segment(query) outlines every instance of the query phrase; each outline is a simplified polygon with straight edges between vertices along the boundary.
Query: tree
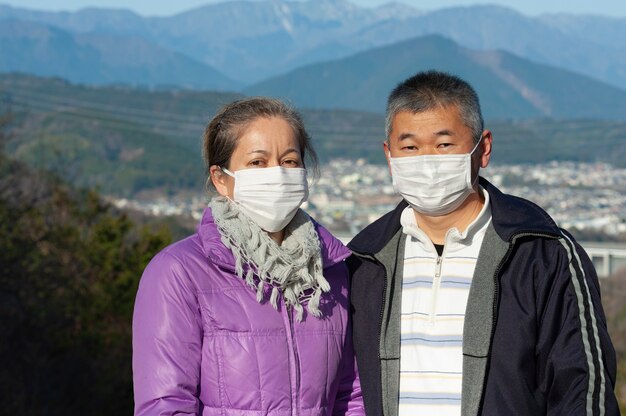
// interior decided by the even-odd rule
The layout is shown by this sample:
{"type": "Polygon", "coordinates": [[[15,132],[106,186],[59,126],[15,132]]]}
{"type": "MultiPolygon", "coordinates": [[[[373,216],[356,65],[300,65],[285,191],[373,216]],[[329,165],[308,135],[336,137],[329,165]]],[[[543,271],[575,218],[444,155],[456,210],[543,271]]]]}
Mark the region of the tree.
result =
{"type": "MultiPolygon", "coordinates": [[[[74,189],[46,172],[36,172],[7,157],[0,147],[0,332],[0,390],[5,398],[1,414],[62,414],[119,415],[132,413],[131,340],[131,323],[134,298],[141,273],[151,257],[171,240],[169,230],[149,224],[139,228],[123,213],[115,210],[92,191],[74,189]]],[[[7,122],[0,123],[0,143],[5,142],[7,122]]]]}

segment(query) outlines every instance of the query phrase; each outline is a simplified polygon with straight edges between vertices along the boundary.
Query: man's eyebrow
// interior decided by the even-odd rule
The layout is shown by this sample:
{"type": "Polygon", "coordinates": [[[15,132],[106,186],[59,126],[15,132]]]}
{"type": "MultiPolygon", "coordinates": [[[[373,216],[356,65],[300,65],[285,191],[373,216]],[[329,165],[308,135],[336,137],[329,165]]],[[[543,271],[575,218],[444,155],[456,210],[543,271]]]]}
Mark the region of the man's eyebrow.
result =
{"type": "MultiPolygon", "coordinates": [[[[437,131],[433,133],[433,135],[438,137],[443,136],[455,136],[455,132],[451,130],[447,129],[437,131]]],[[[403,133],[398,136],[398,141],[414,138],[415,136],[414,134],[407,132],[408,133],[403,133]]]]}
{"type": "Polygon", "coordinates": [[[415,136],[411,133],[403,133],[398,137],[398,141],[401,141],[407,139],[414,138],[415,136]]]}
{"type": "Polygon", "coordinates": [[[455,135],[454,131],[446,129],[445,129],[435,132],[435,135],[438,136],[453,136],[455,135]]]}

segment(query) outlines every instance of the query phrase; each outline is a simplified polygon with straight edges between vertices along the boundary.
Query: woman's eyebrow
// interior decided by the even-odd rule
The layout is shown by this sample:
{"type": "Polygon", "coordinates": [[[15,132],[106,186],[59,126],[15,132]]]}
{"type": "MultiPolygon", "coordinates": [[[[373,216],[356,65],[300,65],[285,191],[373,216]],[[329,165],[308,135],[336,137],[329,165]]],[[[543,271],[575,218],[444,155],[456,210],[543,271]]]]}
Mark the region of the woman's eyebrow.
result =
{"type": "Polygon", "coordinates": [[[280,155],[280,159],[281,158],[290,153],[294,153],[294,152],[299,154],[299,151],[295,148],[288,148],[280,155]]]}

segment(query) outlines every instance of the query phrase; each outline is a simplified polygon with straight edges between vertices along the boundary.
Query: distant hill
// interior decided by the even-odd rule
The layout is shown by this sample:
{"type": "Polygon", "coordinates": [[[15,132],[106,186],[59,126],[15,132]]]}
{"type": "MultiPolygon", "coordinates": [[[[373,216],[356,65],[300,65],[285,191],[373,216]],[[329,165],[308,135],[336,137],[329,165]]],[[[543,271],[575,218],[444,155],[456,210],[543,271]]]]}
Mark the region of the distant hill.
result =
{"type": "Polygon", "coordinates": [[[564,14],[529,17],[509,8],[491,5],[447,8],[425,12],[397,2],[385,4],[375,8],[360,7],[346,0],[311,0],[305,1],[263,0],[215,2],[173,16],[163,17],[143,17],[127,10],[89,8],[74,12],[46,12],[0,5],[0,20],[8,19],[43,23],[75,35],[115,35],[119,39],[139,37],[151,45],[182,54],[193,60],[210,66],[243,84],[249,85],[312,63],[337,59],[377,47],[424,35],[439,34],[453,40],[463,46],[479,50],[500,49],[537,62],[568,69],[626,89],[626,18],[564,14]]]}
{"type": "MultiPolygon", "coordinates": [[[[135,198],[144,194],[173,195],[186,191],[203,192],[205,173],[201,157],[201,136],[206,124],[221,105],[241,97],[237,94],[181,90],[157,91],[124,87],[91,87],[71,84],[63,80],[20,75],[0,75],[0,114],[10,109],[14,114],[14,138],[7,145],[7,152],[39,169],[50,169],[76,185],[99,188],[104,194],[135,198]]],[[[626,167],[626,121],[529,119],[514,121],[487,120],[487,126],[495,133],[493,163],[532,163],[560,160],[611,163],[618,167],[626,167]]],[[[318,110],[304,109],[301,113],[322,163],[337,157],[355,160],[362,157],[373,163],[385,163],[382,148],[384,137],[384,116],[379,113],[339,110],[318,110]]]]}
{"type": "Polygon", "coordinates": [[[239,97],[235,94],[187,91],[152,91],[123,87],[89,87],[70,84],[63,80],[38,78],[30,76],[0,76],[0,110],[15,112],[18,139],[7,146],[13,155],[35,167],[55,171],[76,185],[100,188],[104,193],[128,196],[149,189],[202,189],[204,183],[200,145],[203,126],[219,107],[239,97]]]}
{"type": "Polygon", "coordinates": [[[624,36],[626,29],[626,17],[613,17],[597,15],[579,15],[560,13],[552,13],[539,16],[537,20],[548,26],[558,30],[568,36],[572,36],[592,42],[598,45],[605,45],[610,40],[613,45],[620,48],[626,47],[626,36],[624,36]]]}
{"type": "Polygon", "coordinates": [[[238,84],[208,65],[192,59],[182,54],[148,42],[141,37],[111,34],[73,34],[58,28],[39,23],[10,20],[4,20],[0,25],[0,72],[20,72],[43,76],[58,76],[77,82],[97,85],[122,83],[126,84],[152,86],[172,85],[207,89],[230,90],[236,89],[238,84]]]}
{"type": "Polygon", "coordinates": [[[384,111],[388,94],[398,82],[420,70],[437,69],[456,74],[467,80],[477,89],[485,116],[489,118],[518,118],[543,117],[576,118],[580,117],[599,118],[626,118],[626,92],[584,76],[568,71],[535,63],[503,51],[476,51],[464,48],[449,40],[437,35],[430,35],[359,53],[347,58],[307,66],[254,85],[245,89],[244,93],[251,95],[270,95],[292,100],[298,107],[327,108],[342,108],[380,112],[384,111]]]}

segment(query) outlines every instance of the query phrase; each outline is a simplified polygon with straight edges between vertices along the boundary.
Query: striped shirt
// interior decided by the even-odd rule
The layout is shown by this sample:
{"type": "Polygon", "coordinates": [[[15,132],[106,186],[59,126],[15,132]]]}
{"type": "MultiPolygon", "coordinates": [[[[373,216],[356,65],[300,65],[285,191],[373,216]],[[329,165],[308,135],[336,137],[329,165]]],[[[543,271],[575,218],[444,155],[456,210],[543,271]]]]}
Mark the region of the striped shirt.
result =
{"type": "Polygon", "coordinates": [[[478,255],[486,229],[491,219],[488,194],[481,189],[485,198],[485,205],[477,217],[462,234],[455,227],[447,231],[442,257],[438,255],[432,242],[417,225],[412,208],[407,207],[402,214],[401,221],[406,238],[402,286],[399,415],[433,415],[444,416],[461,414],[462,360],[462,340],[465,311],[470,287],[478,255]]]}

